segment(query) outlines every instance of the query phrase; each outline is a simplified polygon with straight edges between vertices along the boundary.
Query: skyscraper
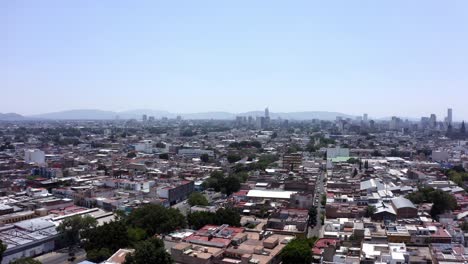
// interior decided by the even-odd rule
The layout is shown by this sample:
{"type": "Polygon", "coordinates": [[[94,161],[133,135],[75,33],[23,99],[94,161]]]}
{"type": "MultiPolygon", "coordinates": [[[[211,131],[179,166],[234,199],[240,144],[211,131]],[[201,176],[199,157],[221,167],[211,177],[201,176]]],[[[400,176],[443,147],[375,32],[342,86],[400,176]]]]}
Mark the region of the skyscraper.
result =
{"type": "Polygon", "coordinates": [[[452,108],[448,108],[447,113],[447,124],[450,125],[451,125],[453,121],[452,117],[453,119],[452,114],[452,108]]]}
{"type": "Polygon", "coordinates": [[[270,124],[270,116],[268,106],[265,110],[265,115],[263,119],[264,120],[262,125],[262,129],[269,128],[270,124]]]}
{"type": "Polygon", "coordinates": [[[430,117],[430,125],[433,129],[435,127],[437,123],[437,119],[435,114],[431,114],[430,117]]]}

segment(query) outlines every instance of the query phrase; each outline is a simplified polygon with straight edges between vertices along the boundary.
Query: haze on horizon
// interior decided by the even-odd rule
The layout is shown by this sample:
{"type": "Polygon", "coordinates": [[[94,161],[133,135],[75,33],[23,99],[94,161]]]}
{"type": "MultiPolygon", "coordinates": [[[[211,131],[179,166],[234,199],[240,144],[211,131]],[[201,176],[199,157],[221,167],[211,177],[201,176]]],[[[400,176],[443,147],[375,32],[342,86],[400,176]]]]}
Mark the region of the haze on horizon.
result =
{"type": "Polygon", "coordinates": [[[267,105],[272,112],[317,111],[334,111],[356,115],[367,113],[375,117],[393,116],[418,117],[435,113],[441,121],[448,107],[454,108],[454,120],[468,119],[468,1],[363,1],[358,3],[350,1],[159,1],[45,1],[1,1],[0,6],[0,33],[3,37],[0,43],[0,92],[2,100],[0,112],[14,112],[27,115],[74,109],[96,109],[117,111],[144,108],[183,113],[212,111],[243,112],[262,109],[267,105]]]}

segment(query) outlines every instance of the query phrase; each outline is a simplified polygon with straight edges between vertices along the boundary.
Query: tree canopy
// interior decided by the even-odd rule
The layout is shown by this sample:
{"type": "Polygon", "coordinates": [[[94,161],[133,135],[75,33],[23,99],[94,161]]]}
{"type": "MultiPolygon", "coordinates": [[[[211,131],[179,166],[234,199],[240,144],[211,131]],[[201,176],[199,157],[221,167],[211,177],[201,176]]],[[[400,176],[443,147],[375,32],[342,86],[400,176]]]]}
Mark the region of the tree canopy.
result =
{"type": "Polygon", "coordinates": [[[192,206],[198,205],[202,206],[206,206],[210,204],[209,203],[205,196],[202,193],[198,192],[194,192],[189,196],[188,201],[188,203],[192,206]]]}
{"type": "Polygon", "coordinates": [[[227,224],[231,226],[240,226],[240,221],[241,217],[239,213],[235,209],[227,208],[221,208],[216,211],[216,213],[208,212],[195,212],[191,213],[187,216],[188,224],[195,229],[199,229],[206,225],[218,225],[227,224]]]}
{"type": "Polygon", "coordinates": [[[164,247],[164,242],[157,238],[151,238],[151,239],[140,242],[135,245],[135,252],[127,255],[125,260],[125,264],[145,264],[150,263],[167,264],[174,263],[169,253],[167,253],[164,247]]]}
{"type": "Polygon", "coordinates": [[[117,250],[125,247],[129,245],[129,237],[127,227],[124,222],[120,221],[112,221],[114,222],[106,223],[103,225],[90,230],[85,233],[85,240],[84,247],[87,252],[88,258],[93,261],[98,262],[103,261],[108,258],[117,250]]]}
{"type": "Polygon", "coordinates": [[[64,219],[61,224],[57,227],[57,231],[61,233],[65,240],[68,245],[73,246],[79,243],[83,234],[84,234],[91,229],[97,226],[97,220],[88,215],[84,216],[76,215],[71,217],[64,219]]]}
{"type": "Polygon", "coordinates": [[[315,241],[310,240],[306,239],[302,239],[296,238],[288,243],[284,248],[281,253],[281,259],[283,264],[310,264],[312,260],[312,253],[311,249],[315,241]]]}
{"type": "Polygon", "coordinates": [[[444,192],[440,190],[436,190],[432,188],[421,188],[417,191],[409,194],[405,197],[407,198],[416,204],[423,203],[432,203],[433,205],[430,212],[432,217],[435,217],[440,214],[446,211],[455,209],[458,207],[456,199],[450,194],[444,192]]]}
{"type": "Polygon", "coordinates": [[[128,216],[128,224],[133,227],[137,227],[142,229],[150,236],[157,234],[166,234],[180,228],[184,228],[186,225],[186,220],[179,210],[174,208],[166,208],[161,205],[157,205],[149,204],[136,209],[128,216]]]}
{"type": "Polygon", "coordinates": [[[456,169],[452,169],[450,170],[446,173],[450,180],[451,180],[458,185],[458,186],[463,187],[464,182],[468,181],[468,173],[464,171],[463,167],[459,168],[457,167],[456,169]]]}
{"type": "Polygon", "coordinates": [[[221,172],[216,171],[211,174],[210,178],[206,180],[204,184],[205,188],[213,188],[215,191],[225,193],[223,194],[230,195],[239,190],[241,186],[241,182],[244,182],[246,179],[245,174],[234,174],[227,177],[221,172]]]}
{"type": "Polygon", "coordinates": [[[209,155],[205,153],[200,156],[200,160],[205,163],[207,163],[209,160],[209,155]]]}
{"type": "Polygon", "coordinates": [[[227,159],[229,163],[234,163],[242,159],[243,158],[239,155],[234,153],[230,153],[227,155],[227,159]]]}
{"type": "Polygon", "coordinates": [[[309,209],[308,213],[309,217],[309,223],[312,227],[313,226],[317,224],[317,208],[315,206],[311,206],[309,209]]]}
{"type": "Polygon", "coordinates": [[[4,245],[2,240],[0,240],[0,264],[3,258],[3,253],[6,251],[7,247],[5,244],[4,245]]]}

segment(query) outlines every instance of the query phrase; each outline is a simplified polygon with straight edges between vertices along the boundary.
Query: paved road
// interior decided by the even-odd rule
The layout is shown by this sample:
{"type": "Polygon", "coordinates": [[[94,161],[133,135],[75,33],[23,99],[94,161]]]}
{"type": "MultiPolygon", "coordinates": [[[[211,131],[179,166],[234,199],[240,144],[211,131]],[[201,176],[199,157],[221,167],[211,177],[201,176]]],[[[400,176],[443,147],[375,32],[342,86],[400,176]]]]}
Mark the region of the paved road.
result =
{"type": "Polygon", "coordinates": [[[68,250],[64,249],[63,250],[55,251],[45,254],[35,258],[37,260],[45,264],[56,264],[71,263],[75,264],[80,262],[86,260],[86,252],[82,249],[75,253],[75,257],[76,259],[72,262],[67,260],[70,258],[68,254],[68,250]]]}
{"type": "Polygon", "coordinates": [[[186,216],[189,212],[190,210],[190,206],[187,201],[186,199],[185,201],[178,203],[170,207],[175,208],[180,210],[182,214],[186,216]]]}
{"type": "Polygon", "coordinates": [[[325,179],[326,172],[322,172],[318,177],[317,180],[316,188],[314,196],[314,204],[317,208],[317,218],[316,222],[317,224],[313,227],[308,229],[308,237],[312,237],[314,236],[321,237],[322,235],[321,230],[322,228],[320,216],[323,214],[321,207],[321,200],[322,194],[326,193],[325,192],[325,189],[323,181],[324,177],[325,179]],[[316,198],[318,198],[318,202],[317,203],[315,202],[316,198]]]}

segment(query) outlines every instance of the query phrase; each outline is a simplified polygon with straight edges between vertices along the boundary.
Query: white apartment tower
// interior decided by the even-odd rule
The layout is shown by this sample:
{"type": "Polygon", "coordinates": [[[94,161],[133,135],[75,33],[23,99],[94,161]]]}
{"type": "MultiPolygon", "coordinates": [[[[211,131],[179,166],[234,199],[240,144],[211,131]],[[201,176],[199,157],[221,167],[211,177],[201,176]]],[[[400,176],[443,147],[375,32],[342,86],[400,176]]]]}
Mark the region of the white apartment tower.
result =
{"type": "Polygon", "coordinates": [[[452,124],[453,120],[452,112],[452,108],[448,108],[447,113],[447,122],[450,126],[452,124]]]}
{"type": "Polygon", "coordinates": [[[34,163],[41,164],[39,165],[45,164],[45,153],[42,151],[38,149],[27,149],[29,150],[25,150],[25,154],[24,159],[26,163],[34,163]]]}

